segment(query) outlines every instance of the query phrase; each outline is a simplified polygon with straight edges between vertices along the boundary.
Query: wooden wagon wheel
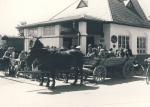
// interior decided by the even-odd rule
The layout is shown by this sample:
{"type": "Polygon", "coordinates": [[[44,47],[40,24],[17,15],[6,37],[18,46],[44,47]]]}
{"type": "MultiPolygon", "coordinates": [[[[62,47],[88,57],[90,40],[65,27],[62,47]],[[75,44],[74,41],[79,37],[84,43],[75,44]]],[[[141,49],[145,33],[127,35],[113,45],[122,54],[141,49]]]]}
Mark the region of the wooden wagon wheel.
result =
{"type": "Polygon", "coordinates": [[[95,66],[93,73],[93,78],[96,83],[100,83],[104,81],[106,77],[107,71],[105,66],[100,65],[96,67],[95,66]]]}
{"type": "Polygon", "coordinates": [[[123,68],[122,73],[123,78],[128,78],[134,75],[134,67],[132,61],[128,61],[124,64],[123,68]]]}
{"type": "Polygon", "coordinates": [[[150,77],[150,73],[149,69],[150,71],[149,66],[146,70],[146,84],[149,85],[150,77]]]}

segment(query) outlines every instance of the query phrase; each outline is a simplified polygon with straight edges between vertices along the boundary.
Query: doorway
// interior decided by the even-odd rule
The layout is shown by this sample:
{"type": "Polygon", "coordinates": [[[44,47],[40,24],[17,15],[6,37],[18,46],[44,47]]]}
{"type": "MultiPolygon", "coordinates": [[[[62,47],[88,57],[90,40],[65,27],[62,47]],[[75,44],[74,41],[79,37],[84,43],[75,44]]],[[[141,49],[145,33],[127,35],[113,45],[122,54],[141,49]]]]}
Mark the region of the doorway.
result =
{"type": "Polygon", "coordinates": [[[67,49],[71,49],[72,43],[72,38],[63,38],[63,47],[67,49]]]}

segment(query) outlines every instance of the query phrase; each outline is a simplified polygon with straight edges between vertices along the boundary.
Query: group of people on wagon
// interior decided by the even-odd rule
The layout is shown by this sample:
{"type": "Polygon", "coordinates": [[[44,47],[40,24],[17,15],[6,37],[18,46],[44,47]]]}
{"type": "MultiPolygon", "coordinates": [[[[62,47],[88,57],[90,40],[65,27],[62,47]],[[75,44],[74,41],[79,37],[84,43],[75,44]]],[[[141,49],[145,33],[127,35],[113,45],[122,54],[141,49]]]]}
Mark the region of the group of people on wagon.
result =
{"type": "Polygon", "coordinates": [[[13,47],[8,47],[6,51],[4,53],[1,59],[0,60],[1,68],[4,69],[8,68],[9,65],[11,60],[12,58],[12,60],[15,59],[15,48],[13,47]]]}
{"type": "Polygon", "coordinates": [[[132,56],[132,51],[129,46],[128,44],[126,47],[127,48],[120,48],[114,51],[114,50],[115,49],[111,48],[107,50],[102,44],[97,45],[99,46],[96,45],[92,47],[91,43],[90,45],[89,43],[88,46],[87,51],[88,51],[86,55],[88,57],[101,57],[105,58],[114,57],[128,57],[132,56]]]}
{"type": "Polygon", "coordinates": [[[18,56],[18,54],[15,49],[14,47],[8,47],[6,51],[5,51],[3,55],[0,59],[0,66],[2,70],[7,70],[10,66],[13,67],[11,66],[15,67],[15,65],[19,65],[21,69],[22,68],[23,68],[25,64],[25,61],[27,57],[27,52],[23,51],[20,52],[18,56]]]}

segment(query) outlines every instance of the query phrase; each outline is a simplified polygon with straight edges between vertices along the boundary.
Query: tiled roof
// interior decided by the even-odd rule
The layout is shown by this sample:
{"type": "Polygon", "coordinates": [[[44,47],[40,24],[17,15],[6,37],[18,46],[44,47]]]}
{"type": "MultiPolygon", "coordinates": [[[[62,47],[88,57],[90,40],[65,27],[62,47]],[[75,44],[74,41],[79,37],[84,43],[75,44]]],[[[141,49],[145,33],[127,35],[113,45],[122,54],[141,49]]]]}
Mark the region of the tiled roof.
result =
{"type": "Polygon", "coordinates": [[[130,0],[130,1],[137,12],[140,16],[142,18],[145,20],[147,20],[146,16],[141,6],[140,7],[140,3],[136,0],[130,0]]]}
{"type": "Polygon", "coordinates": [[[123,24],[129,25],[131,26],[146,27],[150,28],[150,23],[146,20],[144,20],[138,15],[126,7],[122,1],[118,0],[108,0],[109,2],[111,12],[113,21],[114,23],[123,24]]]}

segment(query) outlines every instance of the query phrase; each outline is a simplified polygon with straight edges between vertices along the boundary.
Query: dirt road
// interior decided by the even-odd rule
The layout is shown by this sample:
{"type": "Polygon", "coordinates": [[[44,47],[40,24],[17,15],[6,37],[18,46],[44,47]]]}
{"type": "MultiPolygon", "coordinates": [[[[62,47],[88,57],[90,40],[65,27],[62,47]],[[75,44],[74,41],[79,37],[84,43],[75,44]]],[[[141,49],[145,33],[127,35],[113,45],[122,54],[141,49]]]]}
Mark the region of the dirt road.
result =
{"type": "Polygon", "coordinates": [[[68,84],[66,84],[61,81],[57,81],[56,84],[56,89],[54,90],[48,89],[47,87],[43,86],[38,86],[39,83],[36,81],[32,81],[28,79],[6,77],[1,74],[0,75],[0,106],[3,107],[150,107],[150,85],[146,85],[145,80],[143,77],[134,77],[130,79],[126,80],[117,79],[115,80],[109,79],[111,80],[106,80],[103,84],[99,84],[97,85],[93,83],[91,83],[85,82],[85,85],[81,86],[77,85],[78,86],[72,86],[68,84]]]}

